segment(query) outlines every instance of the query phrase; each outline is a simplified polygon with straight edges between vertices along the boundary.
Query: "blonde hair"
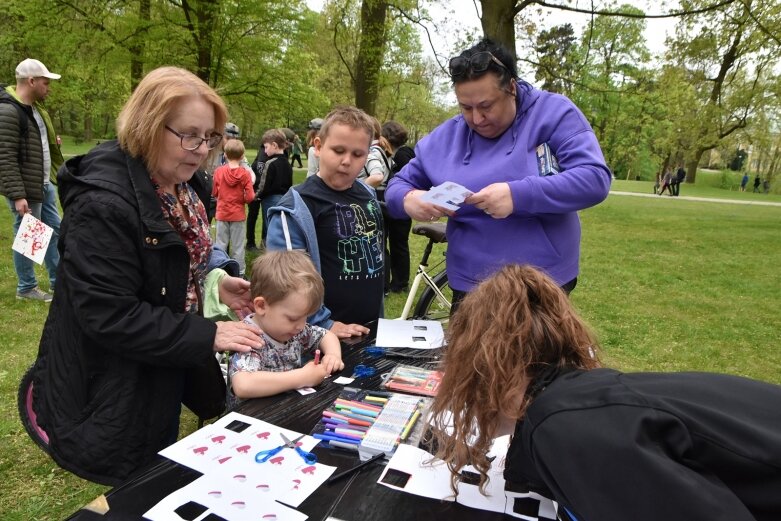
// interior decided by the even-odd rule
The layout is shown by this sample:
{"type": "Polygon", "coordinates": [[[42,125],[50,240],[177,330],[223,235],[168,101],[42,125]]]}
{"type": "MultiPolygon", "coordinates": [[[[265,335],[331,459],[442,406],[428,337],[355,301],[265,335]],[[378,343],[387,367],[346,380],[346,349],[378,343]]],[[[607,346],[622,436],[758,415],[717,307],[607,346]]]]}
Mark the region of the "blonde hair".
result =
{"type": "Polygon", "coordinates": [[[270,305],[285,299],[288,295],[294,292],[301,292],[309,298],[310,306],[308,314],[314,313],[322,304],[324,296],[324,287],[322,279],[308,255],[304,252],[299,250],[278,250],[267,252],[257,258],[252,264],[251,279],[251,295],[252,299],[262,296],[270,305]]]}
{"type": "Polygon", "coordinates": [[[338,106],[331,111],[326,117],[318,134],[321,145],[324,143],[332,126],[338,124],[346,125],[355,130],[364,130],[367,134],[367,151],[373,138],[374,132],[373,118],[357,107],[351,106],[338,106]]]}
{"type": "Polygon", "coordinates": [[[438,448],[436,456],[445,461],[451,471],[451,486],[455,493],[460,469],[471,463],[481,474],[480,488],[484,493],[490,462],[486,457],[502,415],[515,420],[522,418],[532,399],[524,390],[543,370],[553,367],[595,368],[599,366],[596,354],[596,339],[586,324],[578,315],[564,291],[548,276],[529,266],[507,265],[482,283],[464,298],[448,329],[448,344],[444,360],[444,377],[432,406],[433,422],[432,432],[438,448]],[[447,426],[451,412],[453,427],[449,433],[447,426]]]}
{"type": "MultiPolygon", "coordinates": [[[[166,131],[165,126],[180,101],[188,97],[199,97],[211,104],[214,109],[214,129],[223,129],[227,120],[227,107],[218,94],[212,88],[190,71],[175,67],[161,67],[148,73],[141,81],[123,107],[117,119],[117,135],[121,147],[132,156],[141,158],[149,169],[156,166],[164,152],[163,145],[163,136],[166,131]]],[[[212,151],[209,158],[216,152],[212,151]]]]}
{"type": "Polygon", "coordinates": [[[391,145],[387,139],[382,135],[382,128],[379,120],[374,117],[370,117],[373,124],[373,140],[377,140],[379,145],[388,156],[393,156],[393,149],[391,145]]]}
{"type": "Polygon", "coordinates": [[[244,155],[245,151],[245,147],[242,141],[236,138],[227,140],[223,148],[224,153],[226,158],[230,160],[240,160],[244,155]]]}

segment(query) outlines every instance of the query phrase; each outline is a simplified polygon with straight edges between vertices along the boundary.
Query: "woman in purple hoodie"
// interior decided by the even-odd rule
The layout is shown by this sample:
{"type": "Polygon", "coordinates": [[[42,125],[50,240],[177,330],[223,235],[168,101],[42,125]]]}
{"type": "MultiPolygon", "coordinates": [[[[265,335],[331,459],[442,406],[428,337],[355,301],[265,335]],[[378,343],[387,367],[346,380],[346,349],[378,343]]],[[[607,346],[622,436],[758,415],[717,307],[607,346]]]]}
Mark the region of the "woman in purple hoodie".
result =
{"type": "Polygon", "coordinates": [[[568,292],[575,287],[578,273],[580,238],[578,211],[595,205],[605,199],[609,191],[611,176],[593,130],[580,110],[565,96],[536,89],[517,77],[516,66],[509,52],[495,42],[486,39],[450,60],[449,69],[461,114],[441,124],[415,146],[415,157],[393,178],[386,191],[386,200],[390,214],[398,219],[407,215],[418,221],[432,221],[448,215],[447,271],[455,305],[478,283],[508,263],[529,264],[543,270],[568,292]],[[447,181],[458,183],[474,193],[454,213],[420,198],[426,191],[447,181]]]}

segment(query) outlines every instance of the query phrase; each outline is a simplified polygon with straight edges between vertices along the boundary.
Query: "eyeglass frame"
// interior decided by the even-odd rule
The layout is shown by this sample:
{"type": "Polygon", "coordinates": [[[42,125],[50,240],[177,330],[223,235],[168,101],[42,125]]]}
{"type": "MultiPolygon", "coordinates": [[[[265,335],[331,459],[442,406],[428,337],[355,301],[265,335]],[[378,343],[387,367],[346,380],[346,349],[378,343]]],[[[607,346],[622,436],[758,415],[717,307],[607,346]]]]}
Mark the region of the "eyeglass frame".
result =
{"type": "Polygon", "coordinates": [[[191,134],[186,134],[178,132],[167,125],[164,125],[165,129],[177,136],[180,140],[180,144],[181,148],[187,151],[196,151],[205,141],[208,150],[212,150],[217,147],[223,138],[223,134],[216,132],[207,138],[191,134]],[[185,147],[183,141],[186,138],[193,138],[201,140],[196,147],[190,148],[185,147]],[[210,146],[210,140],[215,138],[218,138],[214,144],[210,146]]]}
{"type": "Polygon", "coordinates": [[[491,52],[486,50],[472,54],[471,56],[465,57],[460,55],[452,58],[449,60],[448,71],[452,81],[455,83],[456,77],[453,73],[453,66],[452,64],[454,60],[465,60],[466,64],[464,67],[464,71],[457,76],[464,78],[470,76],[466,72],[471,69],[472,74],[481,74],[488,70],[491,63],[498,65],[503,70],[511,74],[509,68],[491,52]],[[486,63],[485,69],[475,69],[472,65],[472,60],[477,56],[487,54],[491,58],[486,63]]]}

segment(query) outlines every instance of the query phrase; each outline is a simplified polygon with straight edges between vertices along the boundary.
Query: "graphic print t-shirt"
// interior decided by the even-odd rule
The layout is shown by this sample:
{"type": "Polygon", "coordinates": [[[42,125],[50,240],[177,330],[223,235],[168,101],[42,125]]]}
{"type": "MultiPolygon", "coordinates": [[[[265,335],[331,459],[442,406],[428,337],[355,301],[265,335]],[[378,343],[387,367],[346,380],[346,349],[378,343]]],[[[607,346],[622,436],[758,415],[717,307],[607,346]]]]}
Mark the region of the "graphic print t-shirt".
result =
{"type": "Polygon", "coordinates": [[[351,188],[344,191],[331,190],[317,175],[306,179],[299,192],[312,215],[317,233],[322,275],[325,287],[325,304],[332,312],[331,318],[345,323],[365,323],[378,318],[383,297],[384,284],[383,251],[383,226],[381,210],[377,201],[367,190],[356,181],[351,188]]]}

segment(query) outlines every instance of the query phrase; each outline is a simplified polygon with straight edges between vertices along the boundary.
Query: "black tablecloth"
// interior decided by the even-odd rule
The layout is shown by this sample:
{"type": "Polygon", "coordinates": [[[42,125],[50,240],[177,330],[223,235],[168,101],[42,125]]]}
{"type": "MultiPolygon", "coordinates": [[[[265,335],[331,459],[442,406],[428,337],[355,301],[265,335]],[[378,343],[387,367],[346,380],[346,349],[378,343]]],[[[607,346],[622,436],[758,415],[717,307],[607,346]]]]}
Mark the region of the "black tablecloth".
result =
{"type": "MultiPolygon", "coordinates": [[[[325,520],[331,517],[346,521],[395,521],[399,519],[454,520],[483,520],[510,519],[509,516],[465,507],[457,503],[434,500],[397,491],[376,483],[383,469],[381,464],[372,464],[350,476],[331,484],[323,484],[297,508],[312,520],[325,520]]],[[[294,391],[271,397],[243,401],[234,411],[301,433],[310,433],[321,418],[323,412],[337,397],[344,387],[332,381],[340,375],[351,376],[357,364],[372,365],[376,370],[375,376],[358,378],[349,387],[379,390],[382,375],[399,363],[422,365],[428,361],[420,359],[377,357],[368,357],[362,349],[376,337],[376,324],[371,324],[372,330],[368,336],[342,342],[344,370],[328,379],[316,388],[317,392],[303,396],[294,391]]],[[[127,482],[109,491],[106,495],[110,510],[103,516],[82,508],[68,519],[79,520],[141,520],[144,513],[165,497],[198,478],[202,474],[161,457],[158,461],[127,482]]],[[[357,453],[315,447],[319,463],[338,467],[337,472],[350,468],[359,462],[357,453]]]]}

